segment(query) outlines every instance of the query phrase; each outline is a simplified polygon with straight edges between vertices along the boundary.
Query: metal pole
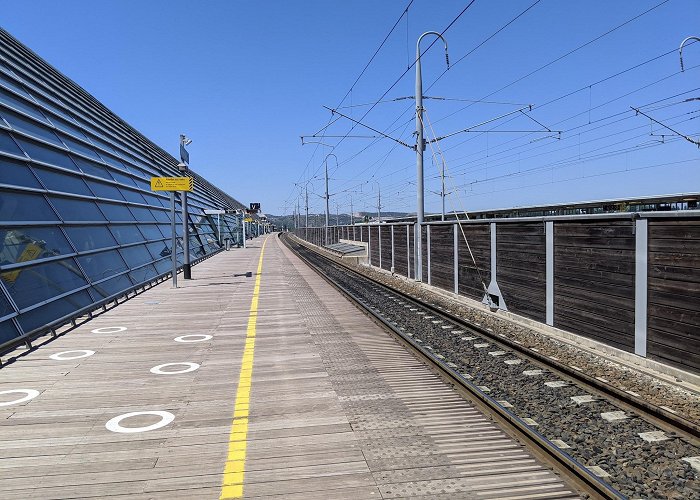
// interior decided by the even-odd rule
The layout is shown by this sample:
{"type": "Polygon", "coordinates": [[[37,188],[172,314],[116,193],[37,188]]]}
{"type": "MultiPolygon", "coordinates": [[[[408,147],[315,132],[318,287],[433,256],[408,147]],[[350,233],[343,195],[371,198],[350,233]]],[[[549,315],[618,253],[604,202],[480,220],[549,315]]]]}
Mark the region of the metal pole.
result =
{"type": "Polygon", "coordinates": [[[432,34],[440,38],[444,42],[447,65],[449,70],[449,60],[447,54],[447,43],[440,33],[431,31],[422,34],[418,39],[416,46],[416,81],[415,90],[416,112],[416,132],[417,176],[417,217],[416,236],[415,257],[416,281],[422,281],[422,243],[421,230],[424,219],[424,187],[423,154],[426,146],[423,133],[424,132],[422,119],[424,110],[422,102],[423,98],[421,64],[420,42],[427,35],[432,34]]]}
{"type": "Polygon", "coordinates": [[[325,167],[325,225],[325,245],[328,245],[328,237],[329,215],[329,203],[328,180],[328,175],[327,160],[326,156],[325,167]]]}
{"type": "Polygon", "coordinates": [[[444,178],[445,170],[445,164],[443,159],[442,163],[441,174],[441,202],[442,200],[441,220],[444,221],[445,219],[445,176],[444,178]]]}
{"type": "Polygon", "coordinates": [[[308,242],[308,235],[309,219],[308,208],[309,210],[308,203],[308,181],[305,186],[305,211],[306,209],[305,218],[305,238],[308,242]]]}
{"type": "Polygon", "coordinates": [[[378,222],[381,223],[381,189],[379,185],[378,186],[378,203],[377,207],[378,211],[378,222]]]}
{"type": "Polygon", "coordinates": [[[217,214],[217,219],[218,237],[219,245],[221,245],[222,244],[221,233],[220,214],[217,214]]]}
{"type": "Polygon", "coordinates": [[[351,220],[350,225],[354,225],[354,216],[353,205],[352,196],[350,196],[350,216],[351,220]]]}
{"type": "Polygon", "coordinates": [[[171,249],[172,271],[172,287],[177,289],[177,247],[176,224],[176,214],[175,191],[170,191],[171,211],[171,249]]]}
{"type": "Polygon", "coordinates": [[[245,214],[242,214],[242,230],[243,246],[244,250],[247,246],[246,239],[246,227],[245,214]]]}
{"type": "Polygon", "coordinates": [[[183,249],[184,253],[183,266],[183,275],[184,279],[191,279],[191,271],[189,249],[189,229],[188,218],[187,195],[187,191],[182,191],[182,207],[183,229],[183,249]]]}

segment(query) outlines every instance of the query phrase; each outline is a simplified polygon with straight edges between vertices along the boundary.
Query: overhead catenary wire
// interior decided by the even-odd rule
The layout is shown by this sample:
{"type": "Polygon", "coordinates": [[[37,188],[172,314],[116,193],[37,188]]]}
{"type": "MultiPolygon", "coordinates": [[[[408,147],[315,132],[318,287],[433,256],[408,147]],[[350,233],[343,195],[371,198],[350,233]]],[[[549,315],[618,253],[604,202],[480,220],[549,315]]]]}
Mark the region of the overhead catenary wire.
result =
{"type": "MultiPolygon", "coordinates": [[[[666,3],[669,0],[666,0],[610,29],[603,33],[571,50],[566,53],[530,72],[520,77],[506,86],[485,96],[482,100],[486,99],[492,95],[527,78],[582,49],[638,19],[666,3]]],[[[453,67],[475,51],[488,41],[501,32],[540,2],[535,2],[526,9],[505,24],[483,42],[478,45],[458,60],[451,66],[453,67]]],[[[427,90],[435,84],[440,79],[447,73],[443,72],[428,86],[427,90]]],[[[402,116],[412,108],[408,107],[402,114],[402,116]]],[[[385,97],[386,93],[378,100],[380,101],[385,97]]],[[[624,71],[629,71],[635,68],[629,68],[624,71]]],[[[617,75],[613,75],[607,78],[611,78],[617,75]]],[[[595,83],[600,83],[604,80],[602,80],[595,83]]]]}

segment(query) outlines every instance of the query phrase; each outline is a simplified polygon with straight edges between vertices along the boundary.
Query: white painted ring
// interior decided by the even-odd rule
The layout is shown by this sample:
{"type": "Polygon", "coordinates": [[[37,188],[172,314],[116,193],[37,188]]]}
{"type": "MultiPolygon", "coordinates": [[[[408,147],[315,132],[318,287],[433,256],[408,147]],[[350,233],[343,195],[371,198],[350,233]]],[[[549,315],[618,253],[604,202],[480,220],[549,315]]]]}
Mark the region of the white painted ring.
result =
{"type": "Polygon", "coordinates": [[[140,411],[138,412],[132,412],[120,415],[109,420],[105,425],[106,428],[112,432],[119,433],[139,433],[154,430],[166,426],[174,420],[174,416],[172,413],[164,411],[140,411]],[[121,421],[128,418],[141,415],[152,415],[159,416],[162,420],[148,426],[138,427],[124,427],[120,425],[121,421]]]}
{"type": "Polygon", "coordinates": [[[20,398],[10,401],[4,402],[0,402],[0,406],[8,406],[22,403],[30,400],[41,394],[37,391],[32,389],[14,389],[10,390],[0,391],[0,395],[6,394],[17,393],[23,393],[26,395],[20,398]]]}
{"type": "Polygon", "coordinates": [[[112,327],[105,327],[94,329],[90,332],[93,333],[99,334],[102,333],[114,333],[121,332],[127,330],[127,327],[121,326],[116,326],[112,327]]]}
{"type": "Polygon", "coordinates": [[[162,374],[166,375],[188,373],[197,370],[200,366],[199,364],[190,362],[178,362],[174,363],[168,363],[159,365],[154,367],[150,369],[150,372],[156,374],[162,374]],[[181,370],[171,371],[164,371],[163,368],[171,366],[177,366],[179,365],[187,367],[181,370]]]}
{"type": "Polygon", "coordinates": [[[202,334],[192,334],[190,335],[186,335],[180,336],[175,338],[174,341],[179,342],[185,343],[200,342],[210,340],[214,337],[212,335],[202,334]]]}
{"type": "Polygon", "coordinates": [[[88,357],[94,355],[96,351],[88,350],[73,350],[69,351],[66,351],[53,354],[48,357],[54,360],[70,360],[88,357]],[[72,353],[81,353],[71,356],[72,353]]]}

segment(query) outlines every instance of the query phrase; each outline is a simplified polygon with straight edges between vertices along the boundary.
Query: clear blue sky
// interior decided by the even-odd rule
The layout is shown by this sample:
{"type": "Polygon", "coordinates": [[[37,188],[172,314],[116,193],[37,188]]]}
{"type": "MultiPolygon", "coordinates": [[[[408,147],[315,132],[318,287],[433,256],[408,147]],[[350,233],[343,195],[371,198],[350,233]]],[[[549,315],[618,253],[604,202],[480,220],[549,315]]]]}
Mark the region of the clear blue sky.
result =
{"type": "MultiPolygon", "coordinates": [[[[676,51],[602,83],[594,83],[677,48],[683,37],[700,34],[700,0],[573,1],[543,0],[468,57],[458,60],[536,0],[477,0],[446,33],[452,67],[425,95],[458,99],[484,99],[514,104],[495,104],[426,100],[427,117],[439,137],[521,108],[518,104],[534,104],[530,117],[562,135],[543,133],[541,125],[519,113],[480,128],[491,133],[465,133],[439,142],[448,169],[449,208],[479,209],[681,192],[700,191],[700,149],[628,110],[632,105],[698,140],[700,135],[700,101],[680,102],[700,95],[700,43],[684,50],[687,71],[681,74],[676,51]],[[658,8],[505,89],[494,92],[661,3],[658,8]],[[500,132],[531,129],[534,133],[500,132]]],[[[162,147],[175,155],[180,132],[192,137],[191,164],[197,171],[243,202],[260,201],[265,212],[279,214],[297,200],[295,183],[309,180],[312,193],[323,193],[322,165],[329,146],[301,145],[299,135],[312,134],[327,124],[330,115],[321,105],[336,107],[410,0],[302,1],[84,1],[80,0],[14,2],[1,0],[3,27],[162,147]]],[[[415,152],[387,140],[347,138],[334,151],[341,165],[330,159],[332,204],[347,212],[351,193],[356,210],[375,210],[377,182],[381,186],[384,210],[415,211],[415,152]]],[[[376,101],[413,61],[417,36],[428,30],[442,31],[469,2],[464,0],[416,0],[344,103],[343,112],[359,119],[369,108],[355,105],[376,101]]],[[[413,144],[410,99],[378,104],[364,119],[367,124],[413,144]]],[[[443,47],[436,43],[423,59],[424,89],[444,71],[443,47]]],[[[414,95],[414,72],[410,70],[385,97],[389,99],[414,95]]],[[[428,148],[425,162],[426,188],[439,192],[438,170],[428,148]]],[[[326,130],[327,135],[345,135],[351,124],[342,118],[326,130]]],[[[439,196],[426,193],[426,212],[439,210],[439,196]]],[[[310,194],[311,212],[321,211],[322,199],[310,194]]],[[[371,131],[355,129],[352,135],[372,135],[371,131]]],[[[321,142],[332,145],[340,139],[328,137],[321,142]]]]}

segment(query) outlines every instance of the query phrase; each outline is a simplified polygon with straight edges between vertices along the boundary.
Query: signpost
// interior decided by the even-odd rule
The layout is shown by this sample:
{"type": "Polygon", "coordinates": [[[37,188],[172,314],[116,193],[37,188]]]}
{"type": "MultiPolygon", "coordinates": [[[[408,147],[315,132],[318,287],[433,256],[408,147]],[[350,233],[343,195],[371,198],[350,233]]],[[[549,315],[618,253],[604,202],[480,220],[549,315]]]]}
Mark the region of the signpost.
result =
{"type": "Polygon", "coordinates": [[[172,270],[172,278],[173,288],[177,288],[177,249],[176,226],[176,214],[175,191],[193,191],[193,177],[151,177],[151,190],[156,191],[169,191],[171,203],[171,229],[172,235],[171,248],[172,270]]]}

